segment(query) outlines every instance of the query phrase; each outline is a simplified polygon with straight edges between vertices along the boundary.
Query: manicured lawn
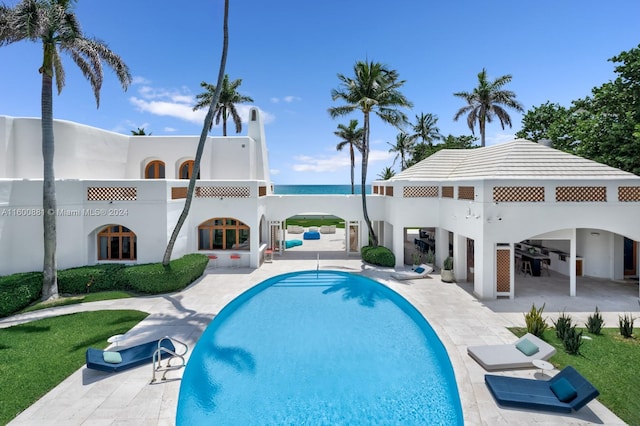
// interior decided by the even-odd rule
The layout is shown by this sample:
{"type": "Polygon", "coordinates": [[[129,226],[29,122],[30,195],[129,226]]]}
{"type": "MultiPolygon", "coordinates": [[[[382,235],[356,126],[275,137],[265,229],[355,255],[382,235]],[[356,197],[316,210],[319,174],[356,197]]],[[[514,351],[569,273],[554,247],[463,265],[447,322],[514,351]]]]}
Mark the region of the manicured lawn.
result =
{"type": "Polygon", "coordinates": [[[120,291],[106,291],[104,292],[91,293],[83,295],[66,296],[52,301],[40,302],[34,304],[22,310],[21,313],[29,312],[44,309],[61,306],[105,300],[119,299],[133,297],[131,293],[120,291]]]}
{"type": "Polygon", "coordinates": [[[5,424],[85,364],[85,352],[88,347],[105,348],[108,344],[106,339],[114,334],[123,334],[149,315],[147,313],[131,310],[86,312],[45,319],[0,330],[0,424],[5,424]]]}
{"type": "MultiPolygon", "coordinates": [[[[577,328],[583,331],[583,336],[591,337],[592,341],[585,338],[580,350],[582,355],[570,355],[565,352],[561,341],[557,337],[554,329],[548,329],[544,334],[544,340],[556,347],[557,353],[550,360],[559,370],[570,364],[594,385],[599,391],[600,395],[597,399],[606,406],[624,421],[631,425],[640,425],[640,401],[638,397],[638,373],[640,366],[640,342],[637,338],[626,339],[621,336],[618,328],[607,328],[602,330],[602,335],[592,335],[583,329],[577,328]]],[[[513,327],[512,332],[518,336],[525,334],[527,329],[513,327]]]]}
{"type": "Polygon", "coordinates": [[[296,225],[304,227],[308,227],[312,226],[319,227],[325,225],[334,225],[338,228],[344,228],[345,224],[343,219],[338,218],[334,217],[328,217],[322,220],[322,217],[314,216],[310,216],[306,217],[301,217],[289,218],[285,221],[287,225],[296,225]]]}

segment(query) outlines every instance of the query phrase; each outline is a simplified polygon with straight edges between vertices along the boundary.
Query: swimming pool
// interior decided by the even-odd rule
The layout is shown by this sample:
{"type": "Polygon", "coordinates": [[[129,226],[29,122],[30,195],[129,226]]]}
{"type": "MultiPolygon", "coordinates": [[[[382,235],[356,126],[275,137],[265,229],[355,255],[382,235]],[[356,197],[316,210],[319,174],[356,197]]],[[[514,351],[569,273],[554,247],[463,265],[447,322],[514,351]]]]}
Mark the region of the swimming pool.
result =
{"type": "Polygon", "coordinates": [[[411,304],[388,287],[362,276],[336,271],[304,271],[276,276],[250,289],[228,304],[214,319],[202,335],[192,353],[183,376],[179,395],[176,421],[177,425],[295,425],[310,424],[335,425],[342,424],[463,425],[463,416],[453,370],[443,345],[431,327],[411,304]]]}

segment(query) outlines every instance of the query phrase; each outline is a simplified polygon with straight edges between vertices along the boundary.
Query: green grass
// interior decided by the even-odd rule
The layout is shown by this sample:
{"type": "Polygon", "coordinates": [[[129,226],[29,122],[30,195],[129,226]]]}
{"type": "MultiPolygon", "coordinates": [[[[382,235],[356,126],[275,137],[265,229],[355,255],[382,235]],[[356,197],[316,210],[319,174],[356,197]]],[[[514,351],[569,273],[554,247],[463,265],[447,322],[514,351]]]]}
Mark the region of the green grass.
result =
{"type": "Polygon", "coordinates": [[[135,296],[131,293],[122,291],[104,291],[106,292],[91,293],[84,295],[64,296],[51,301],[38,302],[22,310],[20,313],[23,313],[40,310],[54,307],[71,305],[81,303],[93,302],[96,301],[129,298],[135,296]]]}
{"type": "Polygon", "coordinates": [[[286,221],[286,225],[296,225],[304,227],[308,227],[312,226],[319,227],[325,225],[334,225],[338,228],[345,228],[345,223],[343,219],[335,217],[328,217],[322,220],[322,217],[314,216],[297,216],[292,218],[288,218],[286,221]]]}
{"type": "Polygon", "coordinates": [[[113,335],[125,333],[142,320],[147,317],[147,313],[131,310],[86,312],[44,319],[0,330],[0,424],[5,424],[85,364],[85,353],[88,346],[104,349],[108,345],[107,338],[113,335]]]}
{"type": "MultiPolygon", "coordinates": [[[[583,332],[583,336],[590,336],[592,340],[585,340],[580,349],[581,355],[570,355],[565,352],[561,341],[556,337],[555,329],[548,329],[544,334],[544,340],[552,345],[557,349],[557,353],[549,361],[559,369],[571,365],[593,384],[600,392],[598,400],[606,406],[625,422],[631,425],[640,425],[640,399],[636,398],[638,391],[638,367],[640,363],[640,341],[634,338],[626,339],[621,336],[618,328],[603,328],[601,336],[588,333],[585,329],[577,328],[583,332]]],[[[525,328],[512,328],[511,331],[519,337],[527,333],[525,328]]]]}

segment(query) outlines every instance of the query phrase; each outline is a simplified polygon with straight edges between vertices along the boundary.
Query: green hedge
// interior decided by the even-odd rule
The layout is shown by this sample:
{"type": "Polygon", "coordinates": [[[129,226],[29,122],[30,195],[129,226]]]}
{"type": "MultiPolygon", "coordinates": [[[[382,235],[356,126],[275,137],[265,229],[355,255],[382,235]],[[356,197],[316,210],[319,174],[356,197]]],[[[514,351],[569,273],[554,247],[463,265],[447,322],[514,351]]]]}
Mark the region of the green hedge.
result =
{"type": "Polygon", "coordinates": [[[361,252],[362,258],[365,262],[380,266],[391,267],[395,266],[395,256],[393,252],[387,248],[383,246],[365,246],[361,248],[361,252]]]}
{"type": "MultiPolygon", "coordinates": [[[[58,270],[58,289],[60,294],[81,294],[114,290],[122,290],[148,294],[160,294],[176,291],[184,288],[202,275],[209,261],[207,255],[197,254],[190,254],[170,262],[169,266],[165,268],[161,263],[135,265],[109,264],[94,265],[63,270],[58,270]]],[[[43,277],[41,272],[29,272],[0,277],[0,317],[11,315],[41,298],[43,277]]]]}
{"type": "Polygon", "coordinates": [[[17,273],[9,276],[0,277],[0,317],[4,317],[12,314],[24,308],[30,304],[40,299],[42,290],[43,276],[41,272],[17,273]]]}

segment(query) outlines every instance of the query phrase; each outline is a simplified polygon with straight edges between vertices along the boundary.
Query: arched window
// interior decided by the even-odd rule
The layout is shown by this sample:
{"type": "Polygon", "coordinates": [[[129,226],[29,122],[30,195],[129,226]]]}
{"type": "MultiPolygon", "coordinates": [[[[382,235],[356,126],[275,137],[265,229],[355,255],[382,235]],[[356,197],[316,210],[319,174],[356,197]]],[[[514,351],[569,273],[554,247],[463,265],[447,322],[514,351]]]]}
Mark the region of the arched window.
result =
{"type": "MultiPolygon", "coordinates": [[[[192,160],[187,160],[180,165],[179,172],[179,178],[182,179],[190,179],[192,175],[193,171],[194,161],[192,160]]],[[[200,170],[198,173],[197,179],[200,179],[200,170]]]]}
{"type": "Polygon", "coordinates": [[[111,225],[104,228],[99,232],[97,237],[98,247],[98,260],[135,260],[137,255],[137,246],[136,235],[129,229],[120,225],[111,225]]]}
{"type": "Polygon", "coordinates": [[[165,163],[159,160],[155,160],[146,165],[145,172],[145,179],[165,179],[165,163]]]}
{"type": "Polygon", "coordinates": [[[231,218],[215,218],[202,223],[198,228],[198,250],[249,250],[250,237],[250,228],[242,222],[231,218]]]}
{"type": "Polygon", "coordinates": [[[257,119],[257,113],[255,109],[252,109],[251,112],[251,121],[256,121],[257,119]]]}

